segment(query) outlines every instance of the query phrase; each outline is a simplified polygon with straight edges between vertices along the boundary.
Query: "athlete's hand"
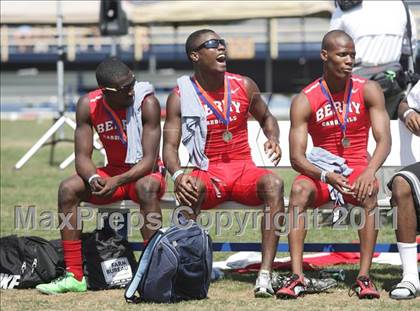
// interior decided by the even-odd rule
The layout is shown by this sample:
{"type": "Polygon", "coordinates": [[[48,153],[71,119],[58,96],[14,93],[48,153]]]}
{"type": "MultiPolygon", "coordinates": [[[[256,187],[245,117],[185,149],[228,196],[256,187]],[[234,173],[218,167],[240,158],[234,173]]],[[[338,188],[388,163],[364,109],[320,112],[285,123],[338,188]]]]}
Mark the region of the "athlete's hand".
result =
{"type": "Polygon", "coordinates": [[[375,171],[369,168],[367,168],[359,175],[355,182],[353,186],[354,192],[354,196],[359,202],[363,202],[366,198],[367,196],[371,196],[375,194],[376,190],[375,183],[376,180],[375,175],[375,171]]]}
{"type": "Polygon", "coordinates": [[[352,195],[353,193],[353,189],[349,184],[349,179],[344,176],[343,175],[332,172],[328,172],[326,176],[326,180],[327,182],[341,193],[347,195],[352,195]]]}
{"type": "Polygon", "coordinates": [[[281,159],[282,152],[280,147],[279,142],[272,139],[269,139],[264,145],[264,150],[270,160],[271,161],[272,161],[275,166],[277,166],[281,159]]]}
{"type": "Polygon", "coordinates": [[[101,177],[96,177],[92,179],[89,185],[92,192],[99,192],[103,188],[105,184],[105,180],[101,177]]]}
{"type": "Polygon", "coordinates": [[[414,112],[409,113],[405,119],[405,122],[404,122],[407,128],[414,134],[418,136],[420,136],[420,113],[414,111],[414,112]]]}
{"type": "Polygon", "coordinates": [[[198,201],[199,196],[197,187],[195,184],[195,179],[189,175],[185,174],[181,174],[181,175],[177,177],[174,183],[174,191],[177,201],[182,205],[191,206],[198,201]]]}
{"type": "Polygon", "coordinates": [[[98,191],[92,191],[92,194],[102,197],[108,197],[112,195],[115,192],[119,185],[118,182],[118,176],[114,176],[109,178],[103,179],[103,188],[98,191]]]}

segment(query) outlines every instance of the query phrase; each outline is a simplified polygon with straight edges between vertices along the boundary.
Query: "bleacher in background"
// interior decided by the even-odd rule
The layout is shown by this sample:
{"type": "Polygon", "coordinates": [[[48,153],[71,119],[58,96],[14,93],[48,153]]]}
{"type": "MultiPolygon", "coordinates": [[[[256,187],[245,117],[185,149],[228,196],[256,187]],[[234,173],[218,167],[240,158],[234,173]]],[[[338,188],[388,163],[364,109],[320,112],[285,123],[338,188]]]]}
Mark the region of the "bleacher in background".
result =
{"type": "MultiPolygon", "coordinates": [[[[184,44],[188,35],[195,30],[202,28],[212,28],[228,41],[229,70],[251,76],[263,91],[267,90],[266,85],[266,69],[268,63],[272,73],[272,92],[292,94],[297,92],[321,72],[319,53],[321,39],[328,30],[330,18],[328,14],[321,17],[314,17],[308,13],[307,17],[281,17],[225,21],[217,21],[189,24],[180,20],[179,22],[167,21],[157,24],[150,22],[154,17],[151,10],[135,11],[142,5],[138,5],[132,10],[127,12],[131,22],[127,35],[113,38],[100,36],[98,24],[83,21],[84,16],[98,19],[99,11],[89,14],[78,9],[83,16],[72,16],[80,19],[83,23],[69,23],[68,16],[64,16],[63,39],[65,54],[65,92],[70,102],[96,85],[93,72],[98,63],[110,54],[114,46],[118,56],[134,69],[139,79],[151,81],[160,92],[168,92],[174,85],[175,78],[181,74],[190,72],[191,68],[184,51],[184,44]],[[141,13],[147,24],[139,24],[137,19],[141,13]]],[[[55,10],[38,9],[45,17],[39,17],[40,23],[34,20],[27,24],[23,23],[22,11],[17,10],[12,19],[6,20],[2,1],[1,47],[2,109],[5,102],[15,104],[29,100],[39,103],[46,101],[46,96],[53,97],[56,93],[55,69],[57,58],[57,29],[55,25],[55,10]]],[[[420,4],[409,4],[416,21],[418,37],[420,35],[420,4]]],[[[98,5],[98,1],[83,1],[87,12],[90,5],[98,5]]],[[[164,1],[150,1],[145,5],[153,7],[164,1]]],[[[125,8],[127,4],[145,3],[145,1],[124,1],[125,8]]],[[[420,50],[416,61],[420,65],[420,50]]],[[[46,1],[42,5],[54,3],[46,1]]],[[[212,16],[213,12],[208,12],[207,16],[212,16]]],[[[331,7],[324,12],[331,12],[331,7]]],[[[37,8],[33,5],[29,10],[37,8]]]]}
{"type": "MultiPolygon", "coordinates": [[[[212,28],[226,38],[230,47],[230,59],[264,59],[267,52],[266,20],[250,20],[228,25],[223,24],[173,27],[169,26],[153,26],[149,27],[139,26],[130,27],[128,35],[116,38],[119,53],[122,57],[139,61],[148,61],[152,54],[158,59],[178,61],[186,60],[184,49],[185,40],[190,33],[197,29],[204,28],[212,28]]],[[[10,63],[29,62],[55,62],[57,47],[57,29],[53,26],[36,26],[23,25],[19,26],[1,26],[1,61],[10,63]]],[[[329,20],[321,18],[288,18],[286,19],[275,19],[275,28],[277,40],[277,51],[273,52],[273,58],[286,59],[295,59],[303,54],[307,57],[313,58],[318,56],[320,41],[329,27],[329,20]]],[[[76,63],[89,61],[98,62],[103,56],[110,54],[113,37],[101,37],[97,26],[83,27],[70,26],[65,28],[63,32],[67,61],[76,63]]]]}
{"type": "MultiPolygon", "coordinates": [[[[174,26],[130,26],[128,35],[116,38],[117,50],[121,57],[127,60],[142,61],[148,61],[152,56],[159,60],[170,61],[186,61],[184,50],[184,44],[187,37],[192,31],[201,28],[212,28],[226,38],[230,47],[230,59],[264,59],[269,52],[273,59],[284,60],[290,60],[302,57],[309,59],[318,58],[321,39],[329,27],[329,19],[325,18],[305,17],[307,18],[280,18],[272,20],[275,36],[274,49],[268,45],[267,22],[261,19],[238,22],[231,24],[221,24],[172,27],[174,26]]],[[[27,25],[13,26],[1,25],[1,63],[8,63],[55,62],[57,49],[57,31],[55,26],[31,26],[27,25]]],[[[64,28],[63,34],[67,61],[71,63],[97,62],[110,53],[113,42],[113,37],[102,37],[97,26],[69,26],[64,28]]],[[[417,33],[420,34],[420,4],[412,8],[417,24],[417,33]]]]}

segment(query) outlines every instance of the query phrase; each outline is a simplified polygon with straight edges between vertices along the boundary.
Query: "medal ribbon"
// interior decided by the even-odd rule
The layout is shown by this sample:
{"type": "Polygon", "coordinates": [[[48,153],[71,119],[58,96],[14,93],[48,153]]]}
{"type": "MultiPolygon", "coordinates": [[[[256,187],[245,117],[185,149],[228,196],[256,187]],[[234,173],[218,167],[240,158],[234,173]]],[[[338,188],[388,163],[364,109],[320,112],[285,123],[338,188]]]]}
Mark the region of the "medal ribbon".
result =
{"type": "Polygon", "coordinates": [[[103,100],[103,103],[106,111],[117,129],[117,133],[122,143],[125,145],[127,144],[127,137],[123,127],[122,123],[120,119],[117,115],[106,102],[107,101],[103,100]]]}
{"type": "Polygon", "coordinates": [[[207,105],[219,120],[223,122],[228,127],[230,114],[231,101],[230,82],[225,74],[224,85],[224,98],[222,104],[222,112],[218,107],[214,102],[214,101],[201,86],[195,78],[190,78],[193,86],[195,90],[198,95],[200,100],[203,105],[207,105]]]}
{"type": "Polygon", "coordinates": [[[337,110],[334,104],[334,101],[330,92],[327,84],[324,79],[321,78],[319,81],[322,91],[335,114],[337,118],[339,125],[344,136],[345,136],[348,118],[348,114],[350,105],[352,90],[352,85],[353,85],[351,77],[346,81],[346,85],[343,99],[345,99],[341,115],[337,110]]]}

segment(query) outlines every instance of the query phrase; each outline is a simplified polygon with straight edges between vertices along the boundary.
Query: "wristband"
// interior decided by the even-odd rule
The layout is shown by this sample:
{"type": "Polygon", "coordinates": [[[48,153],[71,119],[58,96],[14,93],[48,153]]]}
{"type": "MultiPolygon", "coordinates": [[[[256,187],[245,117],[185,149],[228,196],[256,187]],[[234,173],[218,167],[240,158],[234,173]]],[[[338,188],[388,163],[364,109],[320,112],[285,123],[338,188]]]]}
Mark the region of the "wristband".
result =
{"type": "Polygon", "coordinates": [[[171,178],[173,181],[174,182],[175,182],[178,176],[184,173],[182,169],[180,169],[178,170],[172,174],[171,178]]]}
{"type": "Polygon", "coordinates": [[[327,183],[326,179],[327,171],[324,170],[322,171],[321,172],[320,180],[324,183],[327,183]]]}
{"type": "Polygon", "coordinates": [[[411,112],[415,112],[415,110],[411,108],[407,110],[406,110],[403,115],[403,117],[404,123],[407,117],[411,112]]]}
{"type": "Polygon", "coordinates": [[[97,174],[93,174],[93,175],[89,177],[88,182],[90,185],[92,181],[92,180],[96,178],[100,178],[101,176],[97,174]]]}

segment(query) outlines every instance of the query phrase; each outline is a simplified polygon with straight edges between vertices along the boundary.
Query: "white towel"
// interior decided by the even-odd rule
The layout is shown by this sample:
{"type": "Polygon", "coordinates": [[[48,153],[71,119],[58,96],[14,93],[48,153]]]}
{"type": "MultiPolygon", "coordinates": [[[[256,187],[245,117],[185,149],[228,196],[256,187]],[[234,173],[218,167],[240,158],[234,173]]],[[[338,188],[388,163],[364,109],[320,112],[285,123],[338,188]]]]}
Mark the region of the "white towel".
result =
{"type": "MultiPolygon", "coordinates": [[[[323,148],[317,147],[313,147],[311,151],[307,156],[307,159],[313,164],[319,168],[330,172],[334,172],[340,174],[344,176],[349,176],[353,171],[353,169],[348,167],[345,159],[341,157],[331,153],[323,148]]],[[[328,184],[328,188],[330,195],[331,200],[334,202],[335,206],[344,206],[345,202],[342,195],[339,191],[328,184]]]]}
{"type": "Polygon", "coordinates": [[[142,138],[142,121],[141,106],[143,101],[146,96],[154,92],[153,86],[148,82],[136,82],[134,88],[135,96],[133,105],[127,108],[126,115],[127,125],[127,150],[125,162],[128,164],[135,164],[141,160],[143,155],[141,140],[142,138]]]}
{"type": "Polygon", "coordinates": [[[181,108],[182,126],[182,142],[187,149],[189,154],[189,161],[194,166],[203,170],[208,170],[209,161],[204,152],[205,148],[207,133],[206,115],[198,96],[192,84],[190,76],[181,76],[177,81],[180,93],[181,108]]]}

